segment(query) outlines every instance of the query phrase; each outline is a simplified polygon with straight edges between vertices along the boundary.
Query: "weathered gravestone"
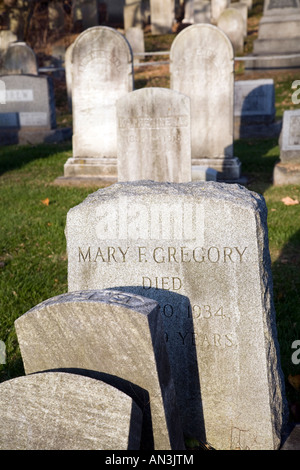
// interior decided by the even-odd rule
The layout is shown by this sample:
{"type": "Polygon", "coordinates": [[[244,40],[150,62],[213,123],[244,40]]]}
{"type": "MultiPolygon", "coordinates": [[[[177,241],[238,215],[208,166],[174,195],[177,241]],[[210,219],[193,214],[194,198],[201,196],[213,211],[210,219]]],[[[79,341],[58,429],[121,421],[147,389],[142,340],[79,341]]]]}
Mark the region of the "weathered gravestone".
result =
{"type": "Polygon", "coordinates": [[[124,24],[125,33],[128,29],[135,27],[138,28],[143,28],[143,9],[142,0],[125,0],[125,4],[123,8],[124,24]]]}
{"type": "Polygon", "coordinates": [[[300,0],[265,0],[264,7],[264,14],[259,24],[258,39],[254,41],[253,48],[253,55],[258,56],[257,60],[245,64],[248,69],[255,68],[276,68],[281,67],[285,68],[294,67],[299,67],[300,63],[300,58],[293,55],[300,53],[300,0]],[[268,56],[273,58],[265,61],[259,56],[268,56]],[[286,55],[291,55],[291,57],[281,57],[286,55]]]}
{"type": "Polygon", "coordinates": [[[29,74],[38,75],[38,67],[35,53],[26,43],[22,42],[18,42],[9,44],[4,57],[2,74],[29,74]]]}
{"type": "Polygon", "coordinates": [[[72,69],[73,73],[72,86],[73,132],[73,157],[67,160],[64,169],[64,177],[73,177],[77,178],[88,177],[96,178],[109,177],[117,178],[117,139],[116,104],[117,99],[125,95],[133,89],[133,61],[131,48],[125,37],[111,27],[98,26],[87,30],[80,34],[74,43],[72,55],[72,69]]]}
{"type": "Polygon", "coordinates": [[[172,28],[175,18],[175,4],[174,0],[164,0],[163,2],[160,0],[150,0],[151,29],[152,34],[166,34],[171,32],[172,28]]]}
{"type": "Polygon", "coordinates": [[[218,20],[217,25],[229,38],[233,46],[235,54],[242,53],[244,48],[244,32],[245,30],[243,17],[240,11],[234,8],[228,8],[223,11],[218,20]]]}
{"type": "MultiPolygon", "coordinates": [[[[143,445],[150,449],[184,449],[181,425],[179,421],[176,403],[174,386],[170,373],[170,368],[164,340],[164,333],[159,308],[156,302],[143,297],[111,290],[105,291],[76,292],[55,297],[40,304],[16,320],[15,326],[26,374],[50,369],[77,368],[99,372],[103,375],[121,379],[127,383],[127,389],[131,390],[132,397],[138,399],[144,412],[146,433],[143,437],[143,445]]],[[[126,250],[123,255],[125,261],[126,250]]]]}
{"type": "Polygon", "coordinates": [[[225,9],[229,7],[230,1],[231,0],[211,0],[211,23],[216,25],[220,16],[225,9]]]}
{"type": "Polygon", "coordinates": [[[111,287],[155,299],[160,305],[165,332],[165,337],[184,433],[210,443],[215,449],[277,449],[280,443],[280,436],[285,418],[285,402],[277,341],[267,229],[267,211],[263,197],[240,186],[214,182],[173,184],[149,182],[116,183],[92,194],[86,200],[68,212],[66,230],[68,261],[68,290],[106,288],[111,287]]]}
{"type": "Polygon", "coordinates": [[[192,165],[203,166],[208,166],[218,171],[218,180],[235,181],[240,179],[241,163],[233,154],[233,125],[234,67],[234,55],[231,43],[225,33],[215,26],[208,24],[196,24],[186,28],[177,35],[172,44],[170,52],[170,67],[171,81],[170,88],[189,96],[191,100],[191,143],[192,165]]]}
{"type": "Polygon", "coordinates": [[[194,0],[194,22],[197,23],[211,23],[211,2],[208,0],[194,0]]]}
{"type": "Polygon", "coordinates": [[[273,79],[258,79],[254,80],[239,80],[235,82],[234,93],[234,132],[235,138],[264,137],[278,137],[280,132],[281,125],[281,121],[275,121],[276,112],[275,105],[275,88],[273,79]]]}
{"type": "Polygon", "coordinates": [[[285,111],[283,117],[283,122],[282,133],[280,139],[280,162],[275,165],[273,179],[274,185],[289,184],[300,184],[300,110],[295,110],[293,111],[285,111]]]}
{"type": "Polygon", "coordinates": [[[230,3],[229,8],[238,10],[241,14],[243,19],[244,30],[244,37],[248,36],[247,35],[248,29],[248,8],[246,3],[238,2],[234,2],[236,3],[230,3]]]}
{"type": "Polygon", "coordinates": [[[180,182],[186,182],[191,181],[190,99],[186,96],[173,90],[162,88],[145,88],[128,94],[117,101],[117,109],[118,129],[117,133],[118,141],[118,181],[146,180],[180,182]]]}
{"type": "Polygon", "coordinates": [[[0,92],[0,141],[2,144],[15,143],[32,143],[61,140],[63,137],[63,132],[56,128],[56,117],[53,85],[50,77],[29,75],[2,75],[1,82],[5,85],[0,92]]]}
{"type": "MultiPolygon", "coordinates": [[[[129,43],[131,47],[133,55],[138,53],[139,54],[143,54],[145,51],[144,30],[139,27],[131,27],[126,30],[125,36],[129,43]]],[[[134,64],[139,64],[140,60],[139,56],[135,56],[134,59],[134,64]]]]}
{"type": "Polygon", "coordinates": [[[12,379],[0,384],[0,446],[1,450],[138,450],[140,443],[142,420],[141,410],[129,396],[108,384],[92,378],[70,373],[50,371],[12,379]]]}

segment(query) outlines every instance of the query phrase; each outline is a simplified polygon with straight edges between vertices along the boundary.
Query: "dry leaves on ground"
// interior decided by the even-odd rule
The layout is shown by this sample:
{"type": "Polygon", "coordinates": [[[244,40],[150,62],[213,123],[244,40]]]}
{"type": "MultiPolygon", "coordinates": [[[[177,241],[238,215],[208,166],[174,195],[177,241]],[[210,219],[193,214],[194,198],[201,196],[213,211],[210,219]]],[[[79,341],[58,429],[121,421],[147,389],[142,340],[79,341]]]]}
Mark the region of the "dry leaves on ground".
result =
{"type": "Polygon", "coordinates": [[[41,201],[42,203],[43,204],[47,206],[49,206],[50,201],[49,198],[47,198],[41,201]]]}
{"type": "Polygon", "coordinates": [[[288,196],[286,197],[281,200],[284,204],[289,206],[290,205],[295,205],[299,204],[299,201],[297,199],[293,199],[288,196]]]}

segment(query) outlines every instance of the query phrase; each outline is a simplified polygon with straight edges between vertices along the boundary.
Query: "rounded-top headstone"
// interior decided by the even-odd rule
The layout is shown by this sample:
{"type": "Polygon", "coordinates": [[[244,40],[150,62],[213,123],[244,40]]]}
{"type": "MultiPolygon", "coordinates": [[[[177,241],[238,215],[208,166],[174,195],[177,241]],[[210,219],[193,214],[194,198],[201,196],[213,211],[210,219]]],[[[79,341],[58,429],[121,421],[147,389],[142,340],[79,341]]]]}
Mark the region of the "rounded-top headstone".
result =
{"type": "Polygon", "coordinates": [[[139,449],[142,420],[142,414],[140,409],[130,397],[116,388],[100,380],[77,374],[56,371],[50,371],[15,378],[4,382],[0,386],[0,450],[117,450],[139,449]]]}
{"type": "MultiPolygon", "coordinates": [[[[72,98],[73,120],[73,156],[75,160],[79,156],[80,162],[71,162],[79,165],[77,176],[98,175],[103,174],[102,161],[98,162],[94,159],[112,159],[116,168],[117,160],[116,112],[115,105],[117,100],[133,89],[133,60],[131,47],[126,38],[115,29],[104,26],[96,26],[86,30],[78,36],[74,43],[72,57],[72,98]],[[94,160],[87,162],[82,159],[89,159],[94,160]]],[[[72,172],[72,167],[67,175],[65,170],[65,176],[70,176],[72,172]]]]}
{"type": "Polygon", "coordinates": [[[36,57],[34,52],[26,43],[22,42],[16,42],[10,44],[6,52],[4,60],[4,67],[5,73],[16,74],[29,74],[38,75],[38,67],[36,57]]]}
{"type": "Polygon", "coordinates": [[[236,9],[232,8],[227,8],[229,9],[224,10],[220,16],[218,20],[217,25],[229,38],[232,43],[235,53],[242,53],[244,45],[244,20],[242,15],[240,11],[236,9]]]}

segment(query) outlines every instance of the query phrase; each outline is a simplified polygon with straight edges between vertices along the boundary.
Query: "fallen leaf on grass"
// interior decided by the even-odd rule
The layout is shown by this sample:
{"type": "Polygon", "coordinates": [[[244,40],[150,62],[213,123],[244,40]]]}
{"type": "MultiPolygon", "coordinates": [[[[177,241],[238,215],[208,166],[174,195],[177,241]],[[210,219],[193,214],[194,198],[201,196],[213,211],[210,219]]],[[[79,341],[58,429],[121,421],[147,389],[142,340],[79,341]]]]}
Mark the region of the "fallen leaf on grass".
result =
{"type": "Polygon", "coordinates": [[[300,391],[300,375],[298,375],[292,376],[291,373],[288,377],[288,380],[292,387],[298,391],[300,391]]]}
{"type": "Polygon", "coordinates": [[[43,204],[47,206],[49,206],[50,201],[49,198],[47,198],[41,201],[42,203],[43,204]]]}
{"type": "Polygon", "coordinates": [[[286,197],[281,200],[285,205],[295,205],[299,204],[299,201],[297,199],[293,199],[289,197],[286,197]]]}

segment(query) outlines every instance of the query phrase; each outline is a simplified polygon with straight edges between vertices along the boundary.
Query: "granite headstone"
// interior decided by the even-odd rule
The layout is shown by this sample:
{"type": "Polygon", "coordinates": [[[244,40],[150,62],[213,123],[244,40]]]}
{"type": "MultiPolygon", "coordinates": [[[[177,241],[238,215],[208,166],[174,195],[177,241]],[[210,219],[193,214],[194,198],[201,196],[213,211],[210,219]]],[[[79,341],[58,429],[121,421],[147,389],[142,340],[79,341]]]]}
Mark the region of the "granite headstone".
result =
{"type": "Polygon", "coordinates": [[[280,446],[281,433],[286,417],[284,385],[281,369],[273,301],[271,263],[268,247],[267,210],[263,197],[238,185],[210,182],[176,184],[145,181],[119,183],[91,194],[80,204],[68,212],[66,230],[68,261],[68,291],[83,289],[113,288],[155,299],[159,304],[183,428],[185,435],[207,441],[216,449],[276,449],[280,446]]]}
{"type": "Polygon", "coordinates": [[[117,101],[118,136],[118,181],[146,180],[179,182],[186,182],[191,181],[191,151],[190,128],[190,99],[186,96],[172,90],[164,88],[147,87],[128,94],[117,101]]]}

